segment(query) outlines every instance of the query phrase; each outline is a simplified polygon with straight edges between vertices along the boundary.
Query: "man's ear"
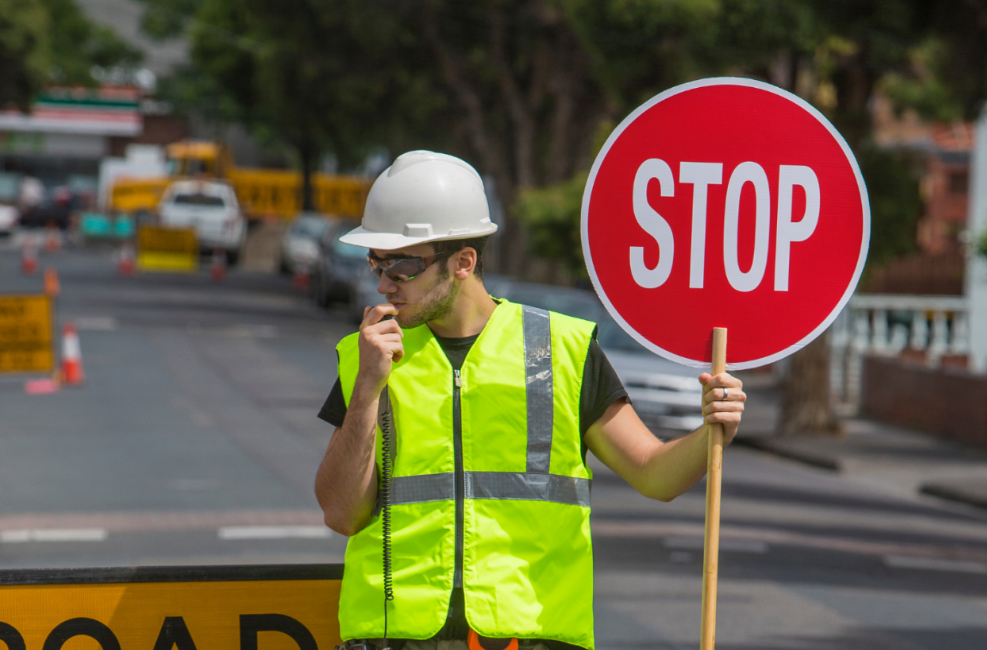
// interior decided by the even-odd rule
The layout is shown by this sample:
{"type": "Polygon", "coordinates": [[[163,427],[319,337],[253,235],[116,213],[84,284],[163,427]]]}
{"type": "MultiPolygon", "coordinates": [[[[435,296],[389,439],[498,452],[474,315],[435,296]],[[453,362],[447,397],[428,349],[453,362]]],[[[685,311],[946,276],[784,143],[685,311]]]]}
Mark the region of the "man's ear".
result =
{"type": "Polygon", "coordinates": [[[453,272],[458,280],[465,280],[471,275],[475,268],[477,260],[477,255],[475,250],[470,247],[461,249],[457,254],[453,256],[454,264],[453,272]]]}

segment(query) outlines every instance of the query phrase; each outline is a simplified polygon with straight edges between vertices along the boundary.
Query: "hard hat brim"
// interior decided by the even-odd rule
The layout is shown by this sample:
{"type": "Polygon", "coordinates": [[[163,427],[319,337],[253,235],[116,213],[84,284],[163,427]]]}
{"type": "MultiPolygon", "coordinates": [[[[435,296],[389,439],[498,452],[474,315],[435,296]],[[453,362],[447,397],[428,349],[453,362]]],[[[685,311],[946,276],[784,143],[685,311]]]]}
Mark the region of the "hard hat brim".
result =
{"type": "Polygon", "coordinates": [[[488,228],[478,232],[458,233],[451,235],[437,235],[418,237],[407,236],[399,233],[387,233],[368,230],[361,226],[357,227],[341,237],[339,241],[346,244],[362,247],[388,251],[429,242],[483,237],[493,234],[499,228],[496,224],[490,223],[488,228]]]}

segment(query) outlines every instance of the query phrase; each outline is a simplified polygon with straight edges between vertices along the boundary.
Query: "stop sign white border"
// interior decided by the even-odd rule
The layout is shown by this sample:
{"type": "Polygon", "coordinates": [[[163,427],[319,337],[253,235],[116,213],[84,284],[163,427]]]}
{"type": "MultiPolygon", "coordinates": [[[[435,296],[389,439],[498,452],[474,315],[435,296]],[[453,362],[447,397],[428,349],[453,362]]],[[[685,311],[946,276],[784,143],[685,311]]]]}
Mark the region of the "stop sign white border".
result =
{"type": "MultiPolygon", "coordinates": [[[[692,360],[675,354],[658,346],[639,334],[628,324],[609,300],[597,276],[589,245],[588,230],[589,203],[598,171],[611,147],[624,131],[637,117],[657,104],[680,93],[698,88],[721,85],[750,87],[769,92],[795,103],[814,117],[823,125],[839,144],[852,168],[858,185],[862,206],[863,230],[860,252],[853,277],[840,301],[822,323],[800,341],[779,352],[759,359],[727,365],[729,370],[743,370],[769,364],[784,358],[806,346],[821,334],[838,316],[854,292],[865,264],[870,238],[871,221],[869,201],[866,186],[855,157],[844,139],[828,120],[815,108],[797,96],[773,85],[751,79],[726,77],[704,79],[679,85],[657,95],[636,109],[623,120],[611,134],[595,159],[584,190],[581,211],[581,234],[584,257],[590,278],[599,297],[612,317],[632,338],[651,351],[674,362],[693,367],[702,368],[709,366],[709,362],[692,360]]],[[[697,332],[696,337],[710,334],[697,332]]]]}

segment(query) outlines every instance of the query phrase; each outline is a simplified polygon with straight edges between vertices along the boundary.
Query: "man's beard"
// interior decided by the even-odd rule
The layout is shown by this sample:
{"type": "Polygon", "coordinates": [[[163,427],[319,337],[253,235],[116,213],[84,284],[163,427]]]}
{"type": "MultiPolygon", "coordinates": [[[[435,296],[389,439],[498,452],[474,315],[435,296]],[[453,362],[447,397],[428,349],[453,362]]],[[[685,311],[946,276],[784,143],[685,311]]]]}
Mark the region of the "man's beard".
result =
{"type": "Polygon", "coordinates": [[[413,328],[428,322],[445,317],[452,311],[458,287],[450,275],[447,282],[440,278],[434,287],[425,295],[415,311],[407,315],[399,315],[397,319],[400,326],[405,329],[413,328]]]}

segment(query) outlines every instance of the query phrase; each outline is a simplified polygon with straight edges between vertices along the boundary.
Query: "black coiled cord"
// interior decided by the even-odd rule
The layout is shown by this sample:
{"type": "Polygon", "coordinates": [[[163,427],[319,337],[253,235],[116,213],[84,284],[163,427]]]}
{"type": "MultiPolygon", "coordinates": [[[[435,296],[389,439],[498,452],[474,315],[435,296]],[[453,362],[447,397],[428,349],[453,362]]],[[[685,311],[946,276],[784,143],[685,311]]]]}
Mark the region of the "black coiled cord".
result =
{"type": "Polygon", "coordinates": [[[382,433],[381,474],[381,487],[380,491],[382,532],[384,607],[384,648],[388,649],[388,602],[394,599],[392,580],[391,547],[391,496],[392,464],[393,420],[388,397],[385,390],[382,399],[386,405],[380,414],[379,422],[382,433]]]}

